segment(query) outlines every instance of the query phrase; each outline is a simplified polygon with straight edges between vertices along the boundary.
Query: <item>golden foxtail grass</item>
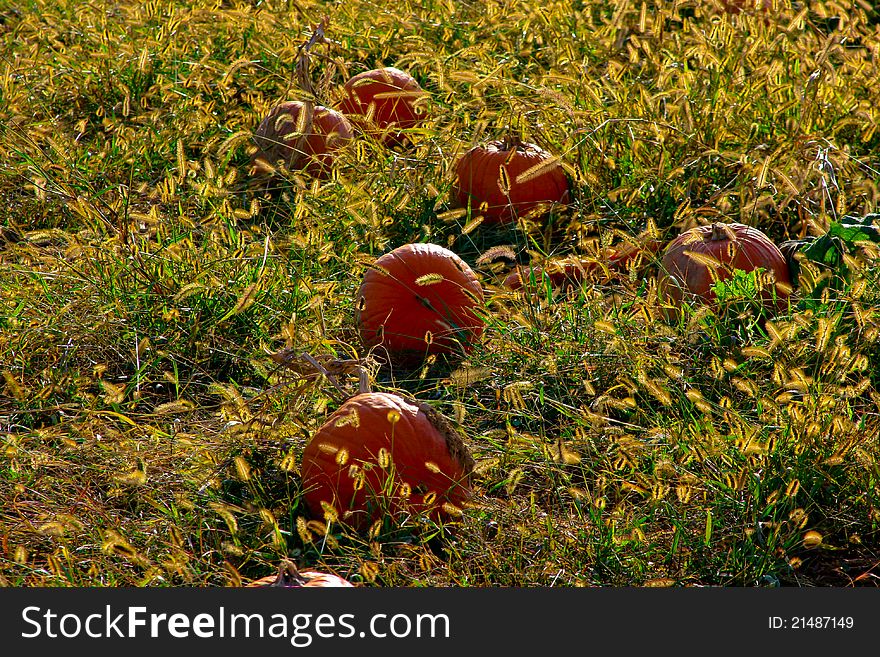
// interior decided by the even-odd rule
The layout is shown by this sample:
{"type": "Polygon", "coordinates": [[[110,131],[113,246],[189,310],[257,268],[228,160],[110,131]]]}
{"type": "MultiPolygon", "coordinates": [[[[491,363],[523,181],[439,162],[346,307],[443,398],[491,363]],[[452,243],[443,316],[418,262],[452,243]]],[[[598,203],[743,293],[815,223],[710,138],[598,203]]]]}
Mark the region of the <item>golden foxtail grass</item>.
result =
{"type": "Polygon", "coordinates": [[[770,12],[723,13],[721,0],[403,2],[225,1],[116,3],[34,0],[0,7],[0,583],[13,586],[234,586],[275,571],[281,558],[328,568],[365,585],[876,585],[880,515],[880,325],[876,247],[846,253],[848,277],[837,281],[819,264],[802,262],[800,286],[786,311],[764,317],[733,289],[721,309],[698,307],[667,323],[656,293],[657,260],[612,282],[589,276],[565,292],[536,279],[515,293],[499,286],[505,263],[484,272],[486,334],[464,361],[433,359],[413,371],[375,369],[374,389],[405,391],[455,419],[476,459],[474,503],[444,526],[416,516],[357,535],[333,518],[310,518],[302,502],[298,465],[306,442],[357,381],[344,369],[333,381],[285,366],[280,353],[306,353],[324,361],[365,358],[353,322],[359,280],[375,257],[409,241],[430,241],[452,248],[474,267],[484,251],[501,246],[509,262],[594,254],[645,232],[667,241],[691,226],[718,220],[754,225],[776,241],[822,235],[834,221],[878,210],[878,16],[865,3],[773,1],[770,12]],[[253,130],[278,101],[311,99],[333,107],[348,76],[384,65],[406,69],[430,94],[424,122],[394,151],[363,133],[338,152],[327,180],[281,169],[269,181],[250,172],[253,130]],[[572,204],[501,227],[483,226],[478,208],[457,208],[452,193],[456,158],[476,144],[513,133],[554,153],[572,181],[572,204]],[[296,60],[320,24],[326,36],[311,43],[307,81],[296,60]]]}

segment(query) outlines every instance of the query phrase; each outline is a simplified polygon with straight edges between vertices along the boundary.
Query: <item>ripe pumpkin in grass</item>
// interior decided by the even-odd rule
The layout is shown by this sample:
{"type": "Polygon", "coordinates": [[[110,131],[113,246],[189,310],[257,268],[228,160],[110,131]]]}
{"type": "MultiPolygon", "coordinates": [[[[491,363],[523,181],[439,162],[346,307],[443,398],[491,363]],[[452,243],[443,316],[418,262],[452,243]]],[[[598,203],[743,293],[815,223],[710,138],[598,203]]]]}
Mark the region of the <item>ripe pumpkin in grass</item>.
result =
{"type": "Polygon", "coordinates": [[[261,122],[254,133],[254,140],[259,149],[252,159],[260,172],[269,173],[279,162],[292,171],[301,169],[314,176],[321,178],[328,178],[334,157],[334,152],[353,137],[352,126],[346,117],[335,110],[298,101],[288,101],[276,105],[261,122]]]}
{"type": "Polygon", "coordinates": [[[483,333],[484,322],[477,312],[483,301],[482,285],[470,267],[455,253],[439,245],[428,243],[405,244],[377,259],[366,273],[358,292],[356,324],[363,344],[368,349],[377,347],[385,352],[392,364],[407,366],[419,365],[428,354],[462,354],[470,351],[483,333]]]}
{"type": "Polygon", "coordinates": [[[388,146],[400,145],[406,140],[401,130],[417,127],[424,119],[423,101],[428,95],[411,75],[395,67],[387,67],[362,72],[349,79],[344,86],[345,96],[338,107],[355,122],[364,124],[368,131],[376,134],[388,146]]]}
{"type": "Polygon", "coordinates": [[[468,150],[456,164],[456,195],[458,203],[466,208],[470,201],[474,215],[483,215],[483,222],[488,224],[507,223],[534,211],[569,202],[569,182],[557,158],[538,146],[514,137],[491,141],[468,150]]]}
{"type": "Polygon", "coordinates": [[[674,317],[682,302],[712,304],[716,302],[715,292],[711,289],[715,282],[730,279],[736,269],[748,272],[761,268],[767,273],[760,293],[766,307],[783,308],[792,289],[788,264],[778,247],[761,230],[738,223],[715,223],[696,227],[682,233],[668,244],[663,254],[658,282],[658,293],[662,301],[672,304],[667,316],[674,317]]]}
{"type": "Polygon", "coordinates": [[[634,243],[605,248],[604,253],[604,262],[594,259],[572,257],[550,261],[542,266],[526,267],[518,267],[504,279],[503,286],[512,290],[518,290],[529,284],[533,276],[538,286],[545,275],[553,287],[565,289],[579,285],[593,274],[603,283],[609,283],[627,276],[631,263],[637,270],[646,265],[662,245],[661,241],[643,235],[634,243]]]}
{"type": "Polygon", "coordinates": [[[318,430],[304,449],[301,464],[304,500],[313,518],[324,520],[328,514],[358,529],[363,529],[387,515],[400,519],[409,513],[424,512],[437,519],[458,515],[462,506],[471,496],[470,479],[474,461],[454,427],[431,406],[388,393],[368,392],[356,395],[343,403],[318,430]]]}

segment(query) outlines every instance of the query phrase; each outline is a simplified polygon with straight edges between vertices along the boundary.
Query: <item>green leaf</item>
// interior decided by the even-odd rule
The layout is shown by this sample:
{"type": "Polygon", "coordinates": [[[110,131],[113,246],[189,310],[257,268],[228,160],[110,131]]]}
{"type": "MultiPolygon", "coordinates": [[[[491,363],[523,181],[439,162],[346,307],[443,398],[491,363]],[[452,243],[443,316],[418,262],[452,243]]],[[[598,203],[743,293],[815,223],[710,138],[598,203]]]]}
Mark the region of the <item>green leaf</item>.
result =
{"type": "Polygon", "coordinates": [[[712,284],[711,288],[714,292],[719,303],[752,299],[758,295],[759,288],[757,276],[765,270],[761,267],[748,272],[740,269],[734,269],[731,277],[726,280],[719,280],[712,284]]]}
{"type": "Polygon", "coordinates": [[[842,261],[842,256],[845,251],[844,241],[830,231],[829,232],[813,241],[802,251],[809,260],[834,268],[838,267],[842,261]]]}
{"type": "Polygon", "coordinates": [[[827,234],[841,239],[848,247],[852,248],[859,242],[869,241],[876,243],[880,243],[880,230],[877,226],[873,225],[873,218],[880,215],[868,215],[862,219],[846,217],[844,222],[840,223],[832,223],[827,234]]]}

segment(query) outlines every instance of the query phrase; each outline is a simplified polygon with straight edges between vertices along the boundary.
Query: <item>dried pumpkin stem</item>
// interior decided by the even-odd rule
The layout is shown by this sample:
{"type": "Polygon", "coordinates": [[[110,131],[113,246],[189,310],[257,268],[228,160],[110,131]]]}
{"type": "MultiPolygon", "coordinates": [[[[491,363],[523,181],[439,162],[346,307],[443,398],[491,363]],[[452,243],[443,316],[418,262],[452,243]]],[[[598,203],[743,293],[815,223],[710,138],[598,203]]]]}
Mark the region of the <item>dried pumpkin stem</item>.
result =
{"type": "Polygon", "coordinates": [[[506,151],[510,150],[514,151],[518,150],[522,143],[522,140],[520,136],[515,134],[506,134],[502,140],[502,148],[506,151]]]}
{"type": "Polygon", "coordinates": [[[296,169],[305,153],[305,148],[308,137],[314,130],[314,118],[316,103],[318,97],[311,79],[310,71],[311,67],[311,49],[318,43],[326,43],[325,32],[329,19],[325,16],[314,28],[313,33],[307,42],[300,46],[296,58],[294,77],[296,84],[305,96],[303,101],[304,118],[294,149],[294,154],[290,163],[290,169],[296,169]]]}
{"type": "Polygon", "coordinates": [[[304,586],[308,581],[300,574],[297,567],[293,561],[285,559],[282,563],[279,569],[277,580],[269,586],[286,587],[304,586]]]}
{"type": "Polygon", "coordinates": [[[369,374],[366,367],[361,364],[358,365],[359,385],[359,393],[362,394],[372,392],[371,387],[369,374]]]}
{"type": "MultiPolygon", "coordinates": [[[[342,398],[344,399],[349,397],[348,393],[341,387],[335,377],[327,371],[328,370],[313,357],[304,351],[300,356],[319,372],[324,375],[331,384],[342,394],[342,398]]],[[[337,403],[343,400],[336,399],[337,403]]]]}
{"type": "Polygon", "coordinates": [[[475,462],[461,435],[452,422],[428,403],[413,399],[418,406],[421,412],[425,414],[434,428],[438,430],[446,441],[447,448],[453,460],[460,464],[464,474],[464,479],[458,483],[468,487],[472,486],[472,479],[475,462]]]}
{"type": "Polygon", "coordinates": [[[719,241],[729,239],[730,236],[724,225],[716,222],[712,224],[711,229],[710,241],[719,241]]]}

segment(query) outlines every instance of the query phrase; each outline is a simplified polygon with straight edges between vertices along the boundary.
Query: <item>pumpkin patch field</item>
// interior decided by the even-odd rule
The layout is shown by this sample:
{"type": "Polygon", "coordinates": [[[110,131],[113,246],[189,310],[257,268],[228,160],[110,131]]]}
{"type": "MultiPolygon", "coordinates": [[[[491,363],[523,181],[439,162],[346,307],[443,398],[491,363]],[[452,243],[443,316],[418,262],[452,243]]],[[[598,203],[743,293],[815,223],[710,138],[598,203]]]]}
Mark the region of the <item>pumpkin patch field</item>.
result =
{"type": "Polygon", "coordinates": [[[880,582],[880,20],[873,3],[840,1],[600,0],[368,2],[202,0],[132,3],[33,0],[0,4],[0,586],[300,587],[877,586],[880,582]]]}

